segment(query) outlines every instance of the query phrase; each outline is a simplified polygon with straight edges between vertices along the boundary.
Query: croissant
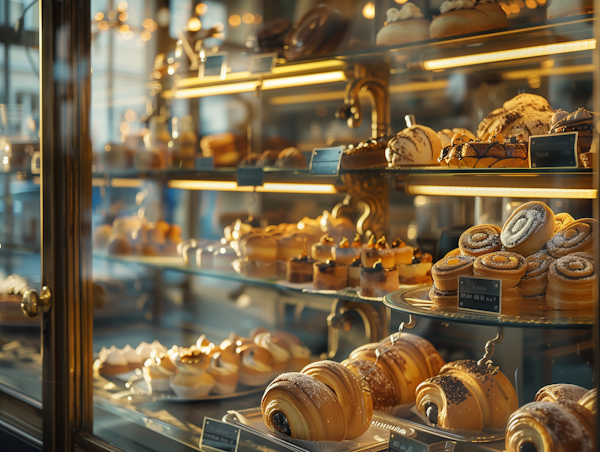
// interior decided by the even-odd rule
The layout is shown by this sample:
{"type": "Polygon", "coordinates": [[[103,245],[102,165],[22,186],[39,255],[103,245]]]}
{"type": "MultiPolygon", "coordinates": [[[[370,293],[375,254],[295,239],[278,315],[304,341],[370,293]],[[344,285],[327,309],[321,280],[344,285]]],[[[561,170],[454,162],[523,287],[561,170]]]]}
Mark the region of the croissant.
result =
{"type": "Polygon", "coordinates": [[[596,416],[597,410],[597,389],[592,389],[586,393],[583,397],[581,397],[578,403],[586,408],[590,411],[596,416]]]}
{"type": "MultiPolygon", "coordinates": [[[[377,367],[393,385],[397,400],[395,405],[410,403],[415,401],[415,389],[420,382],[437,374],[439,370],[445,363],[433,345],[423,338],[403,332],[392,348],[389,338],[377,343],[367,344],[358,348],[351,353],[348,362],[354,365],[343,364],[359,376],[371,369],[376,360],[376,349],[381,351],[389,349],[386,353],[381,354],[377,362],[377,367]],[[359,372],[361,360],[371,362],[370,366],[362,364],[366,369],[359,372]]],[[[370,375],[366,377],[371,387],[373,398],[377,398],[377,390],[381,385],[373,381],[376,377],[370,375]]]]}
{"type": "Polygon", "coordinates": [[[544,402],[567,403],[577,403],[589,391],[584,388],[576,385],[568,384],[551,384],[553,385],[548,385],[540,389],[537,393],[534,399],[535,402],[544,402]]]}
{"type": "Polygon", "coordinates": [[[276,378],[266,389],[261,402],[261,410],[265,424],[273,432],[277,431],[291,438],[312,441],[343,441],[346,435],[346,422],[344,412],[334,392],[316,378],[300,373],[285,373],[276,378]]]}
{"type": "Polygon", "coordinates": [[[319,361],[306,366],[300,373],[312,376],[330,388],[335,394],[343,410],[347,426],[347,430],[346,439],[353,439],[360,436],[366,432],[371,423],[373,412],[373,405],[370,389],[364,379],[357,378],[349,369],[338,363],[331,361],[319,361]]]}
{"type": "Polygon", "coordinates": [[[565,404],[560,404],[549,402],[532,402],[520,408],[510,417],[506,433],[506,441],[505,446],[507,452],[565,452],[569,451],[586,452],[591,452],[595,450],[595,416],[589,411],[577,403],[565,404]]]}
{"type": "Polygon", "coordinates": [[[440,371],[440,375],[427,380],[417,387],[416,401],[417,409],[428,418],[431,423],[436,424],[443,428],[454,429],[482,430],[486,428],[499,429],[503,428],[509,417],[518,407],[518,402],[516,392],[507,378],[501,372],[485,366],[481,366],[471,360],[463,360],[446,364],[440,371]]]}
{"type": "Polygon", "coordinates": [[[392,375],[387,373],[387,367],[379,366],[374,367],[373,361],[364,359],[343,360],[341,364],[350,370],[354,375],[359,376],[365,375],[364,379],[370,387],[372,396],[373,410],[381,412],[387,412],[393,407],[400,405],[400,400],[396,391],[392,375]]]}

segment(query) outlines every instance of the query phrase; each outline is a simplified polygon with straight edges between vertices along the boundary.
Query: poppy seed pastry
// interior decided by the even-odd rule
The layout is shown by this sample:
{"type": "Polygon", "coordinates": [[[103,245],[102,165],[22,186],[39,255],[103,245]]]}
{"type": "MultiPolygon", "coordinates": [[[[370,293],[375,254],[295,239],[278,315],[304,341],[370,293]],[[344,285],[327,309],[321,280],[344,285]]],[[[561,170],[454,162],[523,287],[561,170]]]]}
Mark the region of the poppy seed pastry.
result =
{"type": "Polygon", "coordinates": [[[440,140],[435,132],[430,128],[420,125],[416,125],[405,129],[399,133],[389,141],[386,151],[386,156],[389,167],[408,165],[433,165],[438,164],[436,160],[442,148],[440,140]]]}

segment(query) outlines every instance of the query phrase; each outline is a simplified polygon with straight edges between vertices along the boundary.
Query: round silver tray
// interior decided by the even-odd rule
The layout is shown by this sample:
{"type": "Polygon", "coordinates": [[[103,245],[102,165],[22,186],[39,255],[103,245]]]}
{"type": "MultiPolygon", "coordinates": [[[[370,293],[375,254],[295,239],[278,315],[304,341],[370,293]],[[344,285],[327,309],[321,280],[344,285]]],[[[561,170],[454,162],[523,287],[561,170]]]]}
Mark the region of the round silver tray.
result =
{"type": "Polygon", "coordinates": [[[592,329],[595,320],[594,311],[540,311],[534,312],[516,308],[510,311],[510,315],[489,314],[463,310],[451,307],[436,307],[428,296],[432,285],[420,285],[418,286],[401,286],[399,291],[387,295],[383,301],[385,305],[392,309],[409,314],[413,314],[442,321],[453,321],[465,323],[483,325],[528,328],[587,329],[592,329]]]}

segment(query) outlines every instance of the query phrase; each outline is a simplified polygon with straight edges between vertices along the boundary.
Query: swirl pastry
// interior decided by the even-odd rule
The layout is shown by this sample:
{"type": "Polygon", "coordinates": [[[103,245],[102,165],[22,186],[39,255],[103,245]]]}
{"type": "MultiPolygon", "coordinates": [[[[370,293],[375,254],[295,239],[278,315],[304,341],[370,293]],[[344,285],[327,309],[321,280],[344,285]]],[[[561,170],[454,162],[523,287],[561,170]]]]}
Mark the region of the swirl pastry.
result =
{"type": "Polygon", "coordinates": [[[497,226],[484,224],[472,227],[466,230],[461,236],[459,240],[459,246],[461,253],[476,257],[500,250],[502,246],[500,235],[501,230],[497,226]]]}
{"type": "Polygon", "coordinates": [[[446,429],[457,429],[480,430],[487,428],[500,429],[504,427],[509,417],[518,407],[518,402],[516,392],[510,382],[503,373],[491,367],[477,365],[476,361],[464,360],[446,364],[440,371],[440,374],[421,383],[417,389],[416,400],[416,407],[432,423],[446,429]]]}
{"type": "Polygon", "coordinates": [[[520,254],[526,257],[533,254],[542,249],[548,240],[552,237],[555,225],[555,216],[551,209],[545,204],[541,202],[534,201],[522,205],[515,210],[503,226],[501,233],[501,240],[506,250],[520,254]]]}
{"type": "Polygon", "coordinates": [[[502,280],[502,290],[504,291],[517,285],[527,270],[527,264],[524,257],[516,253],[505,251],[499,251],[478,257],[474,263],[473,268],[473,272],[474,276],[484,277],[502,280]]]}
{"type": "Polygon", "coordinates": [[[594,230],[598,221],[594,219],[587,218],[574,221],[566,225],[559,231],[547,242],[546,247],[550,255],[556,258],[562,257],[575,252],[585,252],[592,253],[594,245],[593,240],[594,230]]]}
{"type": "Polygon", "coordinates": [[[451,291],[443,291],[437,288],[435,283],[430,290],[429,295],[430,299],[434,304],[439,307],[457,307],[458,301],[458,294],[457,290],[451,291]]]}
{"type": "Polygon", "coordinates": [[[475,261],[475,257],[468,255],[457,255],[455,256],[449,256],[445,257],[433,265],[431,272],[436,288],[443,292],[458,291],[458,276],[473,276],[473,265],[475,261]]]}
{"type": "Polygon", "coordinates": [[[597,389],[592,389],[579,399],[578,403],[590,411],[595,415],[597,414],[597,389]]]}
{"type": "Polygon", "coordinates": [[[555,260],[553,257],[549,256],[546,250],[541,250],[536,253],[526,258],[527,264],[527,269],[518,286],[522,291],[524,297],[531,297],[545,294],[548,283],[548,273],[550,266],[555,260]]]}
{"type": "Polygon", "coordinates": [[[551,384],[553,385],[548,385],[540,389],[537,393],[534,399],[535,402],[552,402],[564,404],[567,403],[576,403],[589,391],[584,388],[576,385],[568,384],[551,384]]]}
{"type": "Polygon", "coordinates": [[[346,424],[344,412],[334,392],[323,383],[317,379],[301,373],[284,373],[271,382],[265,391],[261,403],[261,410],[265,424],[273,432],[277,431],[292,438],[310,441],[343,441],[346,435],[346,424]]]}
{"type": "Polygon", "coordinates": [[[400,132],[388,142],[386,150],[386,157],[389,167],[408,165],[431,165],[438,164],[436,160],[442,148],[440,140],[434,131],[427,127],[420,125],[414,125],[400,132]]]}
{"type": "Polygon", "coordinates": [[[554,234],[555,234],[562,229],[562,228],[575,221],[573,217],[570,214],[566,213],[560,213],[555,215],[555,225],[554,234]]]}
{"type": "Polygon", "coordinates": [[[577,310],[593,308],[596,304],[594,296],[594,290],[597,278],[595,273],[594,258],[593,254],[577,252],[560,258],[551,264],[548,274],[548,280],[549,282],[546,293],[546,299],[549,306],[558,310],[577,310]]]}
{"type": "Polygon", "coordinates": [[[370,390],[367,383],[363,380],[359,380],[349,369],[338,363],[331,361],[320,361],[311,364],[304,368],[301,373],[315,378],[324,384],[334,392],[342,408],[347,427],[346,439],[353,439],[358,437],[365,433],[369,427],[371,423],[373,412],[373,404],[370,390]]]}
{"type": "Polygon", "coordinates": [[[566,405],[548,402],[532,402],[518,409],[510,418],[507,426],[505,447],[507,452],[539,452],[564,451],[591,452],[595,450],[595,429],[596,421],[594,415],[580,405],[575,403],[566,405]]]}
{"type": "MultiPolygon", "coordinates": [[[[376,360],[376,350],[389,350],[377,359],[377,366],[389,380],[393,383],[398,404],[412,403],[415,399],[415,389],[420,382],[437,374],[440,368],[444,365],[444,361],[431,343],[424,339],[408,333],[402,333],[392,348],[388,338],[378,343],[367,344],[358,348],[351,353],[348,360],[344,364],[354,372],[358,369],[356,365],[352,367],[347,364],[354,364],[358,361],[367,361],[371,363],[367,370],[371,369],[376,360]]],[[[377,384],[371,386],[374,402],[377,395],[377,384]]],[[[371,385],[371,373],[366,378],[371,385]]]]}
{"type": "Polygon", "coordinates": [[[522,290],[518,287],[511,287],[513,288],[503,289],[501,295],[501,314],[510,315],[506,310],[519,306],[523,298],[522,294],[522,290]]]}

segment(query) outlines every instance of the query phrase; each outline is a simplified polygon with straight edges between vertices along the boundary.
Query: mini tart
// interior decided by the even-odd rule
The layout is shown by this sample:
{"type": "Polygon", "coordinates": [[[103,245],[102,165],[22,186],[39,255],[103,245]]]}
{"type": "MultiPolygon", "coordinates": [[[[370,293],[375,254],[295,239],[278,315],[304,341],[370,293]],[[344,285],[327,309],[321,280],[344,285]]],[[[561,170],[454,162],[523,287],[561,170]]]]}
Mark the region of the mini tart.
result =
{"type": "Polygon", "coordinates": [[[464,254],[476,257],[500,250],[502,246],[500,235],[501,229],[493,225],[484,224],[472,227],[466,230],[461,236],[459,240],[459,248],[462,254],[464,254]]]}
{"type": "Polygon", "coordinates": [[[429,296],[434,305],[442,307],[457,307],[458,303],[458,294],[457,290],[451,291],[444,291],[437,288],[435,284],[431,288],[429,292],[429,296]]]}
{"type": "Polygon", "coordinates": [[[332,247],[331,251],[334,260],[339,263],[347,265],[350,265],[355,259],[361,255],[361,249],[360,244],[356,247],[350,245],[346,238],[336,247],[332,247]]]}
{"type": "Polygon", "coordinates": [[[548,252],[552,257],[559,258],[575,252],[584,252],[593,253],[594,243],[593,241],[594,231],[597,225],[596,219],[586,218],[571,222],[566,225],[549,240],[546,245],[548,252]]]}
{"type": "Polygon", "coordinates": [[[512,287],[502,291],[501,296],[501,315],[505,309],[511,309],[517,307],[521,302],[523,297],[521,288],[516,287],[512,287]]]}
{"type": "Polygon", "coordinates": [[[311,250],[311,256],[315,261],[322,262],[332,259],[332,249],[334,245],[334,239],[326,235],[320,238],[320,242],[312,245],[311,250]]]}
{"type": "Polygon", "coordinates": [[[467,255],[457,255],[455,256],[448,256],[443,258],[434,265],[431,270],[431,274],[437,289],[443,292],[450,292],[458,290],[458,276],[473,276],[473,265],[475,261],[475,257],[467,255]]]}
{"type": "Polygon", "coordinates": [[[403,242],[397,238],[392,242],[391,250],[394,256],[395,265],[402,264],[411,264],[414,251],[414,247],[408,246],[403,242]]]}
{"type": "Polygon", "coordinates": [[[348,268],[348,283],[349,287],[360,287],[362,265],[360,259],[356,259],[348,268]]]}
{"type": "Polygon", "coordinates": [[[288,260],[286,270],[286,280],[293,283],[301,283],[312,282],[313,278],[313,265],[317,262],[307,255],[303,256],[299,256],[288,260]]]}
{"type": "Polygon", "coordinates": [[[395,266],[395,258],[394,254],[388,245],[384,237],[381,237],[373,246],[371,241],[366,247],[363,247],[361,254],[361,259],[363,267],[368,268],[372,268],[380,259],[384,268],[391,268],[395,266]]]}
{"type": "Polygon", "coordinates": [[[340,264],[332,260],[325,262],[316,262],[313,266],[313,287],[318,290],[341,290],[348,287],[348,266],[346,265],[340,264]]]}
{"type": "Polygon", "coordinates": [[[540,251],[526,258],[527,264],[527,269],[518,286],[523,292],[523,297],[532,297],[545,294],[548,283],[548,273],[550,266],[555,260],[555,258],[549,256],[546,250],[540,250],[540,251]]]}
{"type": "Polygon", "coordinates": [[[398,270],[394,267],[385,269],[381,263],[376,263],[373,267],[369,268],[365,267],[361,268],[360,287],[362,296],[367,297],[382,297],[399,289],[399,277],[398,270]]]}
{"type": "Polygon", "coordinates": [[[504,291],[517,285],[527,270],[527,263],[525,258],[518,254],[505,251],[498,251],[477,258],[473,266],[473,276],[482,277],[502,280],[502,290],[504,291]]]}

